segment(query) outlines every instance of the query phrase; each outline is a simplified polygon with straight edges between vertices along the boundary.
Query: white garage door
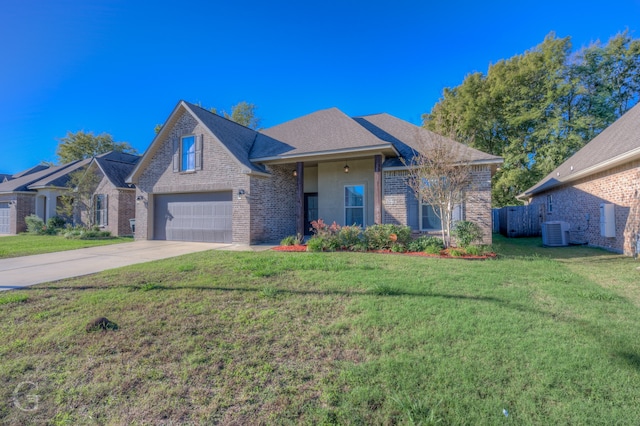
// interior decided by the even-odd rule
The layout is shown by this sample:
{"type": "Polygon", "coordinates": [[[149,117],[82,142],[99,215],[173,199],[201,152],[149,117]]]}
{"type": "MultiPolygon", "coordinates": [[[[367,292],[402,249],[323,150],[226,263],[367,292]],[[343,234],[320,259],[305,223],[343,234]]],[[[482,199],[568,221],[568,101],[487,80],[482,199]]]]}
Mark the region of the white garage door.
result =
{"type": "Polygon", "coordinates": [[[215,242],[232,243],[232,192],[227,192],[178,194],[156,195],[154,199],[154,239],[160,240],[206,242],[215,242]]]}
{"type": "Polygon", "coordinates": [[[10,234],[10,206],[8,202],[0,202],[0,234],[10,234]]]}

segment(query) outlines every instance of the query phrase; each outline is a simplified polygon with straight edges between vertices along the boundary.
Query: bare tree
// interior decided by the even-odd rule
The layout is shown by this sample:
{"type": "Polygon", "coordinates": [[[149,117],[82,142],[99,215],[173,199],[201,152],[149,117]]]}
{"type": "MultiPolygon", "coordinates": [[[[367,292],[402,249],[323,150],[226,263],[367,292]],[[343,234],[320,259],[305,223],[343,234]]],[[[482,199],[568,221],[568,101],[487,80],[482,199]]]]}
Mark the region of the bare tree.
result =
{"type": "Polygon", "coordinates": [[[424,130],[419,130],[416,135],[418,150],[414,150],[412,159],[402,159],[408,169],[407,184],[414,192],[419,202],[432,205],[435,215],[441,220],[442,236],[445,246],[449,247],[453,219],[454,209],[465,202],[466,196],[466,190],[470,189],[471,178],[469,165],[470,161],[469,148],[465,145],[458,143],[438,134],[424,130]]]}
{"type": "Polygon", "coordinates": [[[58,208],[58,214],[74,219],[74,223],[85,225],[90,229],[95,223],[96,209],[94,193],[102,177],[95,171],[95,168],[90,167],[80,169],[70,174],[70,178],[67,184],[65,193],[61,196],[61,204],[58,208]]]}

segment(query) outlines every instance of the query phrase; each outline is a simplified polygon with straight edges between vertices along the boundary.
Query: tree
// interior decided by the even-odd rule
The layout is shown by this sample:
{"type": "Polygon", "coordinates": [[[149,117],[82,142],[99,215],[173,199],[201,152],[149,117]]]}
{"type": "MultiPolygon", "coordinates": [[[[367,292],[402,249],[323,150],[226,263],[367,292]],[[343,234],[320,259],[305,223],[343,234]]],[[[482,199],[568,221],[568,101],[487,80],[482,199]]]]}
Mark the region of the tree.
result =
{"type": "Polygon", "coordinates": [[[88,167],[80,169],[73,172],[69,175],[70,178],[61,197],[61,202],[57,210],[58,215],[68,218],[73,218],[74,224],[83,224],[90,228],[95,225],[96,209],[94,193],[101,179],[95,168],[88,167]]]}
{"type": "Polygon", "coordinates": [[[63,164],[74,161],[88,158],[111,151],[116,151],[136,154],[136,150],[127,142],[115,142],[110,134],[103,133],[96,136],[91,132],[78,131],[74,133],[68,132],[66,136],[60,139],[56,154],[60,163],[63,164]]]}
{"type": "Polygon", "coordinates": [[[255,115],[257,107],[254,104],[242,101],[232,107],[230,114],[223,110],[220,114],[216,108],[210,108],[210,112],[223,116],[228,119],[244,126],[255,130],[259,130],[261,121],[261,119],[255,115]]]}
{"type": "Polygon", "coordinates": [[[444,89],[443,95],[429,113],[423,116],[425,127],[442,134],[452,134],[454,139],[478,149],[504,158],[504,163],[493,179],[493,206],[521,204],[515,197],[541,179],[578,150],[635,104],[640,94],[640,40],[634,40],[626,32],[613,37],[605,47],[598,42],[572,55],[570,37],[557,38],[553,32],[547,35],[542,43],[520,55],[490,65],[486,74],[476,73],[467,75],[460,86],[444,89]]]}
{"type": "Polygon", "coordinates": [[[431,205],[442,224],[442,236],[445,246],[449,247],[453,218],[453,212],[457,205],[462,205],[466,199],[466,194],[471,185],[468,149],[465,145],[453,143],[451,140],[432,132],[420,132],[417,138],[420,149],[415,151],[412,160],[402,160],[408,168],[407,184],[414,192],[419,202],[431,205]]]}

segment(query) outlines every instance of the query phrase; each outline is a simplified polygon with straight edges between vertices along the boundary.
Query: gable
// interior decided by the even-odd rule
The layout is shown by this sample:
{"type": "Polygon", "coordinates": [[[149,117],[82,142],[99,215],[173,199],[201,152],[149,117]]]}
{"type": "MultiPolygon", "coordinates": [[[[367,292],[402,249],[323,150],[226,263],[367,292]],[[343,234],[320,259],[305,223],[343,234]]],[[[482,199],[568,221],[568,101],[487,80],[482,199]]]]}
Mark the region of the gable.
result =
{"type": "Polygon", "coordinates": [[[265,173],[264,168],[249,161],[249,152],[257,133],[252,130],[184,101],[180,101],[174,109],[165,123],[153,140],[134,169],[126,180],[127,183],[136,183],[144,171],[151,166],[153,159],[161,149],[170,149],[173,155],[177,151],[173,141],[186,133],[177,128],[185,115],[190,116],[195,122],[201,126],[201,136],[205,133],[227,153],[229,160],[243,169],[245,173],[260,172],[265,173]],[[173,138],[169,147],[165,144],[170,137],[173,138]]]}

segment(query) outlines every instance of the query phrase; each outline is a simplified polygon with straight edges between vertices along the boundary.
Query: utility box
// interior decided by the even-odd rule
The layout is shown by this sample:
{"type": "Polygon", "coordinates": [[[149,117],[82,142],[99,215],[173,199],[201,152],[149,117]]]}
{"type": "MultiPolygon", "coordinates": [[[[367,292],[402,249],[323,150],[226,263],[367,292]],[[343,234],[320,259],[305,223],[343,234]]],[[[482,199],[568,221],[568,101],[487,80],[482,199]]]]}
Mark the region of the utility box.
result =
{"type": "Polygon", "coordinates": [[[615,223],[615,205],[608,203],[601,203],[600,206],[600,232],[602,237],[612,238],[616,236],[615,223]]]}

